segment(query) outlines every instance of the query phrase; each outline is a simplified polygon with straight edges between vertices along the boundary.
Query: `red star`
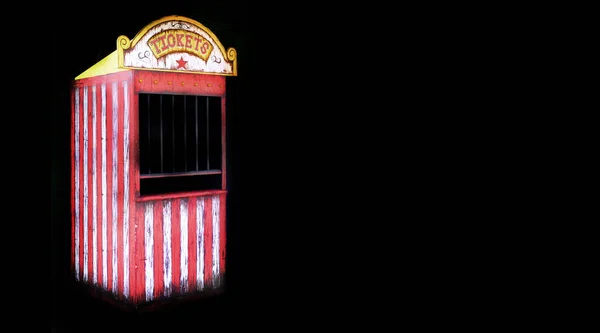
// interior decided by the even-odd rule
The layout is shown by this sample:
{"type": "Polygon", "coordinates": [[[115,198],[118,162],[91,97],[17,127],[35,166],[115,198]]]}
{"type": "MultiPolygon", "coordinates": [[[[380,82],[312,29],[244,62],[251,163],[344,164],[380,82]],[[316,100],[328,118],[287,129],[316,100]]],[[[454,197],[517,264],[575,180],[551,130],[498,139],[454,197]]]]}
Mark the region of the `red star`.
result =
{"type": "Polygon", "coordinates": [[[185,66],[187,62],[188,61],[184,61],[182,57],[178,60],[175,61],[178,63],[178,67],[176,68],[184,68],[185,70],[185,66]]]}

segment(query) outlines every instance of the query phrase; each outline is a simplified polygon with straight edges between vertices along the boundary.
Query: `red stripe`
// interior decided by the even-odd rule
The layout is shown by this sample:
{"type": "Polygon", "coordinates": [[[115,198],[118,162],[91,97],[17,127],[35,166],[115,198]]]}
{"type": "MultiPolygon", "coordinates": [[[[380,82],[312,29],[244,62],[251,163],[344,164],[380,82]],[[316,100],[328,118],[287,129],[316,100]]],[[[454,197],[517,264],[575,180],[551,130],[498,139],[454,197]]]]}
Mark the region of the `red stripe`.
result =
{"type": "Polygon", "coordinates": [[[164,287],[164,278],[163,280],[164,272],[163,267],[164,263],[163,254],[163,208],[162,201],[158,201],[154,203],[153,221],[154,223],[153,227],[154,245],[153,251],[154,253],[154,298],[160,297],[163,293],[164,287]]]}
{"type": "Polygon", "coordinates": [[[205,216],[204,217],[204,247],[205,261],[204,278],[205,286],[212,286],[212,221],[212,197],[204,197],[205,216]]]}
{"type": "Polygon", "coordinates": [[[80,150],[79,159],[79,218],[79,271],[80,269],[79,276],[81,281],[83,278],[83,272],[86,267],[84,260],[84,237],[83,212],[86,207],[84,207],[84,188],[83,183],[84,179],[83,160],[84,134],[83,130],[84,124],[83,117],[83,104],[82,106],[83,89],[78,87],[79,91],[80,100],[79,107],[79,139],[79,152],[80,150]]]}
{"type": "Polygon", "coordinates": [[[71,90],[71,136],[70,134],[71,142],[71,215],[72,219],[71,224],[71,274],[75,274],[75,146],[74,142],[75,138],[75,122],[79,120],[75,118],[75,109],[74,90],[71,90]]]}
{"type": "Polygon", "coordinates": [[[112,85],[110,82],[106,82],[106,167],[107,211],[107,247],[106,251],[107,257],[107,289],[112,291],[112,261],[113,257],[112,253],[113,249],[112,242],[112,184],[112,139],[113,135],[112,130],[112,85]]]}
{"type": "Polygon", "coordinates": [[[138,214],[137,242],[133,243],[137,249],[136,254],[137,271],[135,276],[136,280],[136,293],[141,300],[145,300],[145,246],[144,242],[145,236],[144,204],[135,204],[135,197],[139,196],[139,162],[138,121],[137,111],[138,103],[138,95],[134,93],[134,84],[129,80],[128,88],[129,106],[129,162],[129,198],[131,207],[136,207],[138,214]]]}
{"type": "Polygon", "coordinates": [[[196,216],[196,197],[190,197],[188,200],[188,286],[188,290],[192,291],[196,289],[196,283],[197,279],[196,272],[196,252],[197,244],[196,231],[197,227],[196,216]]]}
{"type": "Polygon", "coordinates": [[[172,260],[171,262],[172,272],[173,292],[177,294],[180,290],[180,236],[180,199],[173,199],[171,208],[172,216],[172,235],[172,251],[171,256],[172,260]]]}
{"type": "Polygon", "coordinates": [[[124,117],[124,98],[122,89],[122,85],[119,81],[117,84],[118,98],[118,142],[117,169],[118,177],[117,175],[118,185],[118,202],[117,206],[118,214],[118,230],[117,241],[118,247],[117,252],[118,258],[117,262],[118,270],[117,272],[118,276],[118,292],[122,297],[124,294],[124,245],[123,232],[124,228],[123,217],[124,219],[123,211],[124,207],[123,203],[124,197],[124,161],[123,148],[124,140],[123,131],[124,125],[123,121],[124,117]]]}
{"type": "Polygon", "coordinates": [[[134,85],[130,83],[130,91],[129,93],[131,106],[129,110],[130,118],[130,153],[130,170],[131,174],[130,178],[131,188],[131,197],[133,202],[134,198],[140,197],[140,173],[139,166],[140,168],[139,143],[139,118],[138,114],[139,102],[139,95],[134,93],[134,85]]]}
{"type": "Polygon", "coordinates": [[[221,156],[222,160],[221,164],[222,176],[222,189],[226,189],[226,151],[226,111],[225,113],[226,100],[225,96],[222,96],[221,101],[221,142],[222,140],[221,156]]]}
{"type": "Polygon", "coordinates": [[[87,265],[88,275],[88,280],[93,282],[93,234],[92,230],[93,220],[93,180],[92,173],[93,163],[92,165],[93,157],[93,132],[92,105],[93,101],[92,97],[93,95],[91,85],[88,89],[87,101],[88,100],[88,150],[88,167],[86,171],[88,175],[88,214],[87,232],[88,234],[88,261],[87,265]]]}
{"type": "Polygon", "coordinates": [[[102,127],[101,86],[99,83],[96,87],[96,166],[96,177],[97,193],[96,198],[97,208],[97,216],[96,221],[97,225],[96,229],[97,243],[97,281],[99,285],[102,285],[102,210],[102,127]]]}
{"type": "Polygon", "coordinates": [[[220,265],[219,263],[221,277],[225,276],[224,275],[225,269],[226,245],[226,194],[219,195],[220,198],[220,207],[219,218],[220,216],[219,222],[220,226],[219,227],[219,240],[220,244],[219,247],[220,251],[219,255],[220,259],[220,265]]]}

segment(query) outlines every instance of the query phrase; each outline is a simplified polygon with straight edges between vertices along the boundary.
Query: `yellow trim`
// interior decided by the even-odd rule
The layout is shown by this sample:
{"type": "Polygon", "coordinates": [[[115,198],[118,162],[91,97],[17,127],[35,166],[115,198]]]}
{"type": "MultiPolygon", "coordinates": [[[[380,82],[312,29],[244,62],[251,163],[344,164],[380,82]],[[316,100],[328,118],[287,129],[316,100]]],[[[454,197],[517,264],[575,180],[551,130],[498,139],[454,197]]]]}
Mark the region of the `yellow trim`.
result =
{"type": "MultiPolygon", "coordinates": [[[[208,72],[204,74],[231,76],[237,76],[237,51],[231,47],[226,50],[219,40],[212,31],[200,23],[192,19],[183,16],[171,15],[154,21],[147,25],[137,33],[135,37],[131,40],[127,37],[123,35],[119,36],[117,39],[118,67],[122,69],[137,69],[157,71],[177,72],[181,74],[181,71],[158,69],[149,69],[124,66],[124,51],[135,46],[139,41],[148,31],[156,26],[169,21],[182,21],[196,26],[207,33],[213,40],[221,52],[232,64],[232,73],[212,73],[208,72]]],[[[192,72],[197,74],[201,74],[204,72],[192,72]]]]}
{"type": "Polygon", "coordinates": [[[75,78],[75,80],[97,76],[121,71],[125,71],[129,69],[119,68],[117,60],[117,51],[113,51],[113,52],[82,73],[75,78]]]}

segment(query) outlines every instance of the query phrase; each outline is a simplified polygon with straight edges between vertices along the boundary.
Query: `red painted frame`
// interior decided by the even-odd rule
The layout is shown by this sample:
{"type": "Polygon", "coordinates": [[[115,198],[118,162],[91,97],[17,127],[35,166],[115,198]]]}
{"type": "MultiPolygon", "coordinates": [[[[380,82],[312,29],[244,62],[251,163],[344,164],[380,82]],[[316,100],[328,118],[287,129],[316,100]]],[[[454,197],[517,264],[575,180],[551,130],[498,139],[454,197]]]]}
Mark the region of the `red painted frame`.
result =
{"type": "MultiPolygon", "coordinates": [[[[205,74],[181,73],[135,70],[133,77],[133,93],[131,97],[132,109],[130,113],[132,127],[130,131],[130,137],[133,143],[133,155],[132,164],[134,171],[132,175],[135,185],[134,192],[136,202],[140,202],[152,200],[157,197],[156,195],[148,196],[141,196],[140,192],[139,119],[139,111],[138,106],[140,93],[180,94],[210,96],[221,97],[221,155],[222,159],[221,168],[221,191],[212,190],[187,192],[187,196],[200,196],[219,193],[226,193],[226,99],[225,76],[205,74]]],[[[181,198],[183,193],[168,193],[157,196],[163,199],[181,198]]]]}

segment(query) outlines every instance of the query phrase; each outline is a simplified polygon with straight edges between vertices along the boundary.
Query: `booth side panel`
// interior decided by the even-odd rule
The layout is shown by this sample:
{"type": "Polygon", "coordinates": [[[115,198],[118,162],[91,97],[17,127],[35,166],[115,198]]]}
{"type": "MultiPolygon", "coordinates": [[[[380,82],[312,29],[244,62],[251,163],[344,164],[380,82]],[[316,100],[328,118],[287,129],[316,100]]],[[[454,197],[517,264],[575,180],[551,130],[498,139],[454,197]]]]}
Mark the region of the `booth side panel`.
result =
{"type": "Polygon", "coordinates": [[[76,277],[84,282],[123,297],[129,296],[129,264],[133,251],[129,251],[134,235],[130,228],[132,195],[129,184],[129,136],[128,129],[130,102],[126,97],[131,94],[130,72],[76,81],[73,91],[73,119],[79,119],[74,124],[73,154],[74,164],[74,194],[73,198],[74,216],[74,257],[76,277]]]}

